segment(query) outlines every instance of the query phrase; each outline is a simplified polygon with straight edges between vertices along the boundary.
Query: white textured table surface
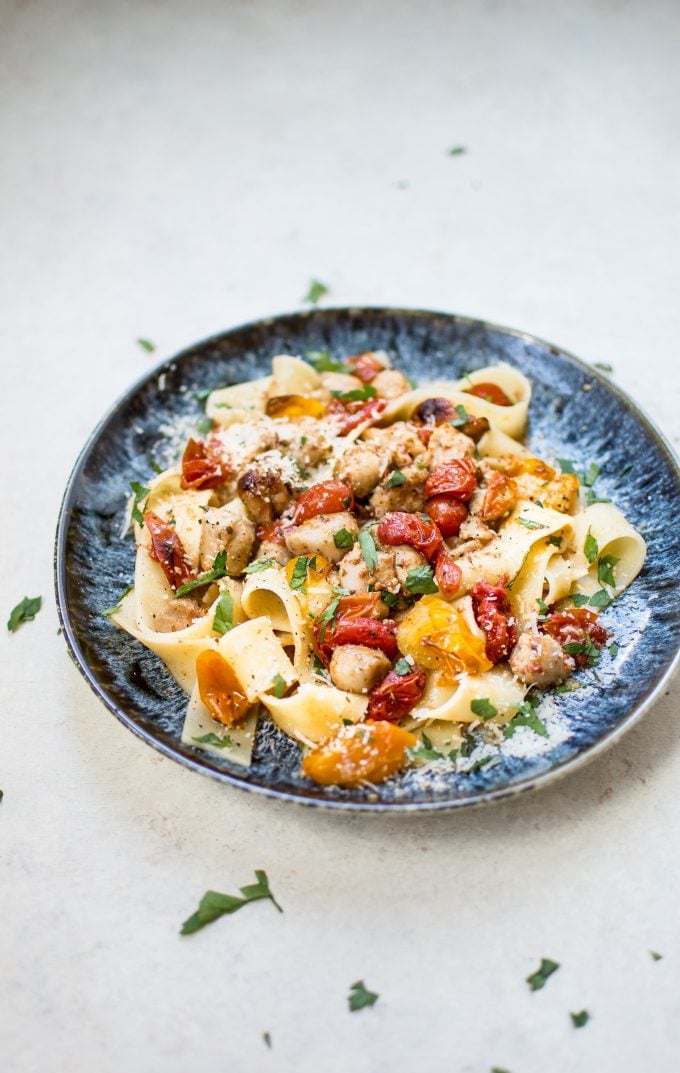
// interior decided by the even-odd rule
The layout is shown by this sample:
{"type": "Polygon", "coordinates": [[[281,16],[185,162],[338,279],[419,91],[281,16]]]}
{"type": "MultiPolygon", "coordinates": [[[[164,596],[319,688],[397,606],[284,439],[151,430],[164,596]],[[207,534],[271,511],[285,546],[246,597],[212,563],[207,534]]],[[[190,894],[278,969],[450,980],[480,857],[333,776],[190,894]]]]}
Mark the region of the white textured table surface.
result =
{"type": "Polygon", "coordinates": [[[2,287],[3,607],[40,591],[46,605],[36,621],[1,639],[3,696],[0,736],[0,954],[0,1064],[7,1073],[223,1073],[490,1073],[676,1073],[679,1067],[680,957],[677,781],[680,769],[677,685],[609,755],[540,795],[472,814],[391,820],[334,815],[286,806],[214,784],[154,754],[106,713],[70,662],[58,630],[51,585],[52,538],[61,492],[80,445],[106,407],[152,360],[133,343],[141,335],[157,341],[159,357],[231,324],[297,306],[312,275],[330,284],[333,302],[423,306],[465,312],[534,331],[591,360],[612,361],[617,379],[672,437],[677,434],[680,247],[680,9],[676,2],[402,2],[179,3],[7,0],[0,6],[2,287]],[[177,929],[207,887],[230,891],[250,880],[254,868],[265,868],[285,914],[262,902],[183,940],[177,929]],[[375,1008],[349,1015],[345,995],[358,977],[381,995],[375,1008]],[[542,992],[530,994],[524,979],[544,955],[563,965],[542,992]],[[577,1032],[568,1014],[585,1006],[593,1020],[577,1032]]]}

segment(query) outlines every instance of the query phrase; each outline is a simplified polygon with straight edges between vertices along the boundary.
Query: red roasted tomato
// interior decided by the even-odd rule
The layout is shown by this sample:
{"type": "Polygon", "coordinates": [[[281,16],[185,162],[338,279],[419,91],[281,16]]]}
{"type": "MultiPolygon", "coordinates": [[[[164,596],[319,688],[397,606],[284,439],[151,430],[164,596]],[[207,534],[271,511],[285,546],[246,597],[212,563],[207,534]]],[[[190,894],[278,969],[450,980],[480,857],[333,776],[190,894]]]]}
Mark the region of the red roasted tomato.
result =
{"type": "Polygon", "coordinates": [[[354,499],[351,487],[343,482],[336,480],[328,480],[314,485],[302,494],[298,500],[294,518],[295,523],[299,525],[306,520],[321,514],[332,514],[354,509],[354,499]]]}
{"type": "Polygon", "coordinates": [[[455,596],[459,591],[462,574],[461,570],[457,563],[449,556],[445,550],[442,550],[438,556],[436,564],[434,577],[441,593],[446,599],[450,599],[455,596]]]}
{"type": "Polygon", "coordinates": [[[187,443],[182,460],[182,488],[189,489],[213,488],[223,483],[229,475],[216,452],[204,443],[190,438],[187,443]]]}
{"type": "MultiPolygon", "coordinates": [[[[562,645],[574,643],[579,644],[584,644],[588,635],[593,645],[600,649],[605,643],[608,636],[607,630],[597,622],[597,614],[584,608],[576,608],[566,611],[554,612],[549,615],[546,621],[539,623],[539,629],[553,637],[562,645]]],[[[571,653],[577,667],[585,667],[588,663],[588,657],[585,653],[571,653]]]]}
{"type": "Polygon", "coordinates": [[[377,721],[395,722],[409,713],[422,697],[426,683],[426,673],[415,664],[413,670],[405,675],[400,675],[395,670],[390,671],[380,684],[370,692],[366,718],[377,721]]]}
{"type": "Polygon", "coordinates": [[[360,645],[381,650],[391,661],[399,656],[396,638],[396,623],[392,620],[384,620],[346,616],[336,619],[335,623],[326,625],[316,623],[313,628],[319,654],[324,663],[328,666],[334,647],[346,644],[360,645]],[[319,638],[323,632],[323,640],[319,638]]]}
{"type": "Polygon", "coordinates": [[[385,408],[386,404],[385,400],[380,398],[373,398],[363,403],[357,402],[344,403],[338,399],[332,399],[328,404],[327,413],[333,417],[338,428],[339,435],[344,436],[362,424],[370,424],[376,421],[385,408]]]}
{"type": "Polygon", "coordinates": [[[181,541],[174,528],[152,511],[146,511],[144,515],[144,521],[151,539],[150,557],[159,563],[163,570],[169,585],[175,590],[195,576],[194,571],[187,559],[185,551],[181,541]]]}
{"type": "Polygon", "coordinates": [[[461,501],[447,496],[434,496],[428,500],[426,506],[427,512],[431,519],[438,527],[443,537],[446,538],[458,535],[461,525],[468,515],[468,509],[461,501]]]}
{"type": "Polygon", "coordinates": [[[495,587],[484,581],[478,581],[471,591],[474,612],[477,623],[486,635],[486,652],[488,659],[495,663],[507,657],[517,641],[517,632],[509,601],[507,590],[502,586],[495,587]]]}
{"type": "Polygon", "coordinates": [[[370,383],[378,373],[386,369],[384,364],[374,353],[368,352],[348,359],[348,363],[352,366],[352,373],[365,383],[370,383]]]}
{"type": "Polygon", "coordinates": [[[384,545],[395,546],[403,544],[410,545],[420,552],[430,561],[435,559],[443,545],[443,538],[438,526],[431,521],[423,519],[417,514],[402,512],[394,512],[385,516],[380,522],[377,528],[378,538],[384,545]]]}
{"type": "Polygon", "coordinates": [[[497,384],[490,382],[484,382],[476,384],[472,387],[465,389],[465,393],[470,394],[500,406],[510,406],[514,403],[497,384]]]}
{"type": "Polygon", "coordinates": [[[438,496],[445,495],[464,501],[468,500],[472,495],[477,487],[476,472],[476,462],[469,458],[460,458],[437,466],[433,469],[426,482],[424,492],[427,499],[438,496]]]}

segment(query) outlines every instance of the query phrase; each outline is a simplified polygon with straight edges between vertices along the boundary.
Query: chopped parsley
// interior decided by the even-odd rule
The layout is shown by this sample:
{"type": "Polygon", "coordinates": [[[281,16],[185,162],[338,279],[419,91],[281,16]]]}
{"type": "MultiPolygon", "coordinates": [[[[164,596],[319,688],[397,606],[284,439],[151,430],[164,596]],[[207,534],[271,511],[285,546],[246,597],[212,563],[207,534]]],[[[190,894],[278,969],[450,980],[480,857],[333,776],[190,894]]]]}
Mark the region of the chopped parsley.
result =
{"type": "Polygon", "coordinates": [[[227,552],[224,550],[219,552],[215,559],[211,570],[184,584],[177,589],[175,595],[176,598],[183,596],[197,589],[221,579],[227,574],[227,552]]]}
{"type": "Polygon", "coordinates": [[[282,699],[287,689],[287,684],[285,680],[281,675],[277,673],[272,680],[272,687],[275,698],[282,699]]]}
{"type": "Polygon", "coordinates": [[[399,469],[394,469],[388,478],[384,486],[389,489],[403,485],[407,481],[405,476],[399,469]]]}
{"type": "Polygon", "coordinates": [[[274,558],[263,558],[254,561],[244,569],[243,573],[247,574],[258,573],[270,568],[274,565],[274,558]]]}
{"type": "Polygon", "coordinates": [[[309,284],[308,291],[301,301],[316,306],[322,297],[329,293],[329,287],[319,280],[312,278],[309,284]]]}
{"type": "Polygon", "coordinates": [[[211,418],[207,416],[202,416],[196,423],[196,428],[200,436],[208,435],[213,430],[213,422],[211,418]]]}
{"type": "Polygon", "coordinates": [[[593,489],[588,489],[586,495],[586,505],[591,506],[597,503],[607,503],[612,501],[607,497],[601,497],[596,494],[593,489]]]}
{"type": "Polygon", "coordinates": [[[589,605],[599,610],[608,606],[611,601],[609,594],[604,589],[600,589],[591,596],[589,601],[589,605]]]}
{"type": "Polygon", "coordinates": [[[363,981],[358,981],[351,985],[348,997],[348,1003],[350,1012],[355,1012],[364,1008],[372,1006],[378,1001],[379,995],[366,989],[363,981]]]}
{"type": "Polygon", "coordinates": [[[306,583],[308,566],[312,563],[309,556],[299,556],[296,562],[291,576],[289,580],[289,585],[291,589],[303,591],[306,583]]]}
{"type": "Polygon", "coordinates": [[[598,562],[598,580],[600,584],[612,587],[616,587],[616,582],[614,574],[614,568],[620,560],[619,557],[609,554],[600,558],[598,562]]]}
{"type": "Polygon", "coordinates": [[[619,650],[619,646],[616,642],[612,642],[609,647],[608,651],[611,658],[615,658],[618,654],[619,650]]]}
{"type": "Polygon", "coordinates": [[[234,605],[233,599],[229,591],[225,590],[221,595],[217,603],[212,628],[214,632],[223,635],[234,627],[233,619],[234,605]]]}
{"type": "Polygon", "coordinates": [[[496,707],[490,702],[488,698],[476,698],[471,701],[470,706],[472,713],[486,721],[495,717],[498,713],[496,707]]]}
{"type": "Polygon", "coordinates": [[[344,528],[342,528],[333,534],[333,538],[335,546],[340,549],[345,548],[351,548],[354,543],[354,535],[344,528]]]}
{"type": "Polygon", "coordinates": [[[563,645],[564,651],[571,655],[586,655],[587,665],[592,667],[597,663],[600,657],[600,651],[586,632],[584,642],[569,642],[563,645]]]}
{"type": "Polygon", "coordinates": [[[507,738],[512,737],[517,729],[523,726],[528,728],[541,737],[548,737],[548,733],[547,729],[535,710],[535,704],[529,700],[525,700],[519,707],[516,714],[506,725],[504,729],[504,736],[507,738]]]}
{"type": "Polygon", "coordinates": [[[428,565],[424,565],[415,568],[408,572],[404,583],[406,590],[412,594],[431,594],[439,592],[438,586],[434,579],[433,568],[428,565]]]}
{"type": "Polygon", "coordinates": [[[577,682],[572,679],[568,679],[567,681],[555,687],[555,692],[559,694],[575,691],[581,688],[578,682],[577,682]]]}
{"type": "Polygon", "coordinates": [[[570,1017],[575,1028],[584,1027],[590,1018],[590,1015],[587,1010],[583,1010],[577,1013],[570,1012],[570,1017]]]}
{"type": "Polygon", "coordinates": [[[223,748],[230,747],[234,744],[228,734],[221,737],[211,732],[197,738],[193,738],[192,740],[197,743],[210,745],[217,748],[223,748]]]}
{"type": "Polygon", "coordinates": [[[566,473],[575,474],[576,470],[574,464],[571,460],[562,458],[557,458],[556,460],[559,466],[562,473],[566,473]]]}
{"type": "Polygon", "coordinates": [[[548,528],[548,526],[530,519],[521,518],[517,518],[518,523],[524,526],[528,529],[533,530],[544,529],[548,528]]]}
{"type": "Polygon", "coordinates": [[[407,751],[412,760],[426,762],[445,759],[444,754],[435,748],[429,738],[424,731],[421,731],[421,739],[415,747],[407,751]]]}
{"type": "Polygon", "coordinates": [[[595,463],[590,463],[587,470],[584,475],[583,482],[587,487],[591,487],[594,483],[601,471],[601,467],[595,463]]]}
{"type": "Polygon", "coordinates": [[[457,414],[457,418],[450,421],[449,423],[452,427],[457,428],[462,427],[470,421],[470,417],[463,404],[456,404],[454,408],[457,414]]]}
{"type": "Polygon", "coordinates": [[[152,353],[156,350],[156,346],[153,342],[148,339],[144,338],[138,338],[136,341],[140,348],[148,353],[152,353]]]}
{"type": "Polygon", "coordinates": [[[284,911],[276,901],[271,891],[265,870],[255,870],[257,882],[240,888],[241,897],[229,895],[214,891],[207,891],[202,898],[196,911],[182,925],[180,934],[187,935],[195,932],[223,915],[230,915],[252,901],[269,898],[280,913],[284,911]]]}
{"type": "Polygon", "coordinates": [[[407,659],[402,657],[394,664],[394,671],[401,676],[411,673],[413,668],[407,659]]]}
{"type": "Polygon", "coordinates": [[[204,403],[212,392],[214,389],[204,389],[192,393],[193,398],[200,403],[204,403]]]}
{"type": "Polygon", "coordinates": [[[375,542],[370,529],[364,529],[359,534],[358,539],[364,561],[368,571],[372,573],[376,571],[378,567],[378,563],[377,552],[375,542]]]}
{"type": "Polygon", "coordinates": [[[318,373],[327,372],[336,372],[347,373],[347,368],[345,364],[331,359],[331,350],[310,350],[305,353],[305,357],[308,362],[313,365],[315,369],[318,373]]]}
{"type": "Polygon", "coordinates": [[[536,991],[542,989],[550,976],[560,968],[559,963],[549,959],[543,958],[539,967],[536,971],[526,978],[531,991],[536,991]]]}
{"type": "Polygon", "coordinates": [[[139,508],[139,504],[149,496],[150,492],[149,488],[134,480],[129,484],[134,495],[133,506],[130,514],[140,527],[143,527],[144,523],[143,515],[139,508]]]}
{"type": "Polygon", "coordinates": [[[321,625],[319,632],[319,641],[323,643],[327,626],[334,623],[341,597],[341,595],[336,595],[330,602],[324,610],[318,620],[321,625]]]}
{"type": "Polygon", "coordinates": [[[379,592],[380,599],[385,603],[388,608],[393,609],[398,603],[399,598],[396,594],[382,588],[379,592]]]}
{"type": "Polygon", "coordinates": [[[537,598],[536,602],[540,613],[538,617],[538,621],[545,621],[550,612],[547,603],[541,598],[537,598]]]}
{"type": "Polygon", "coordinates": [[[162,474],[163,470],[160,464],[156,460],[152,458],[151,461],[151,466],[153,470],[156,474],[162,474]]]}
{"type": "Polygon", "coordinates": [[[377,396],[377,390],[372,385],[368,384],[361,387],[346,391],[331,391],[332,396],[342,402],[364,402],[377,396]]]}
{"type": "Polygon", "coordinates": [[[555,546],[560,549],[562,542],[562,536],[552,534],[547,539],[547,544],[555,546]]]}
{"type": "Polygon", "coordinates": [[[599,552],[599,546],[589,527],[584,543],[584,554],[589,564],[592,564],[597,559],[599,552]]]}
{"type": "Polygon", "coordinates": [[[12,609],[7,624],[8,631],[15,632],[22,623],[34,620],[42,605],[42,596],[32,598],[25,597],[12,609]]]}
{"type": "Polygon", "coordinates": [[[134,589],[134,585],[132,584],[125,588],[119,597],[116,603],[110,607],[103,610],[101,614],[108,617],[115,612],[118,611],[125,597],[134,589]]]}

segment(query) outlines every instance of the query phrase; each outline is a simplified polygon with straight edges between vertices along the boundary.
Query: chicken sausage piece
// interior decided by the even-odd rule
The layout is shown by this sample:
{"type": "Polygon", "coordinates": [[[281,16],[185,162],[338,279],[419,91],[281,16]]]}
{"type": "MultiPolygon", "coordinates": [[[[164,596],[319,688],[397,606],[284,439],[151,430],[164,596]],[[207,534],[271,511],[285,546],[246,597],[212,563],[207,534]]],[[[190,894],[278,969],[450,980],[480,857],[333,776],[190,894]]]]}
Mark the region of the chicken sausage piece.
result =
{"type": "Polygon", "coordinates": [[[527,632],[521,635],[509,658],[509,664],[512,671],[522,682],[544,688],[565,680],[573,669],[574,663],[564,651],[558,641],[548,635],[527,632]]]}
{"type": "Polygon", "coordinates": [[[210,508],[205,512],[201,529],[200,554],[200,567],[202,571],[210,571],[216,558],[221,551],[227,550],[227,572],[231,575],[238,575],[244,570],[250,559],[255,538],[255,527],[250,520],[239,515],[225,507],[210,508]]]}
{"type": "Polygon", "coordinates": [[[307,520],[299,525],[286,530],[285,539],[287,550],[294,556],[320,554],[333,563],[338,563],[348,552],[352,545],[337,547],[334,537],[342,530],[348,532],[355,542],[358,536],[358,526],[355,518],[349,511],[330,514],[321,514],[307,520]]]}
{"type": "Polygon", "coordinates": [[[384,678],[391,668],[390,660],[381,651],[361,645],[346,644],[336,647],[333,651],[330,663],[330,675],[334,685],[339,689],[354,693],[365,694],[369,692],[384,678]]]}

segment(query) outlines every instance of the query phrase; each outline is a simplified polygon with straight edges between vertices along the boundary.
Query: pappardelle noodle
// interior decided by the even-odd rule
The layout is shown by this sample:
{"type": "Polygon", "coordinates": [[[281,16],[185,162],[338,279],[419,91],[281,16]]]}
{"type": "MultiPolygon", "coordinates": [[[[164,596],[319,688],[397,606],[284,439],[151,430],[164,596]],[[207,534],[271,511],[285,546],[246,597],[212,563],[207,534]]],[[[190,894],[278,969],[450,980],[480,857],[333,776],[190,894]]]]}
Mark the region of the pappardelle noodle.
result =
{"type": "Polygon", "coordinates": [[[645,542],[615,506],[588,493],[598,466],[579,475],[570,464],[547,464],[522,445],[531,391],[527,378],[506,363],[480,369],[460,379],[414,387],[382,351],[335,360],[328,354],[274,357],[270,376],[212,391],[207,400],[203,437],[189,438],[180,464],[133,488],[131,521],[137,546],[134,585],[109,614],[112,621],[158,655],[189,697],[183,741],[247,766],[258,719],[265,709],[279,728],[303,745],[302,772],[318,784],[347,786],[384,781],[405,766],[447,757],[457,765],[474,730],[493,743],[517,724],[541,729],[534,705],[542,690],[565,684],[575,669],[594,664],[608,637],[598,615],[637,576],[645,557],[645,542]]]}

